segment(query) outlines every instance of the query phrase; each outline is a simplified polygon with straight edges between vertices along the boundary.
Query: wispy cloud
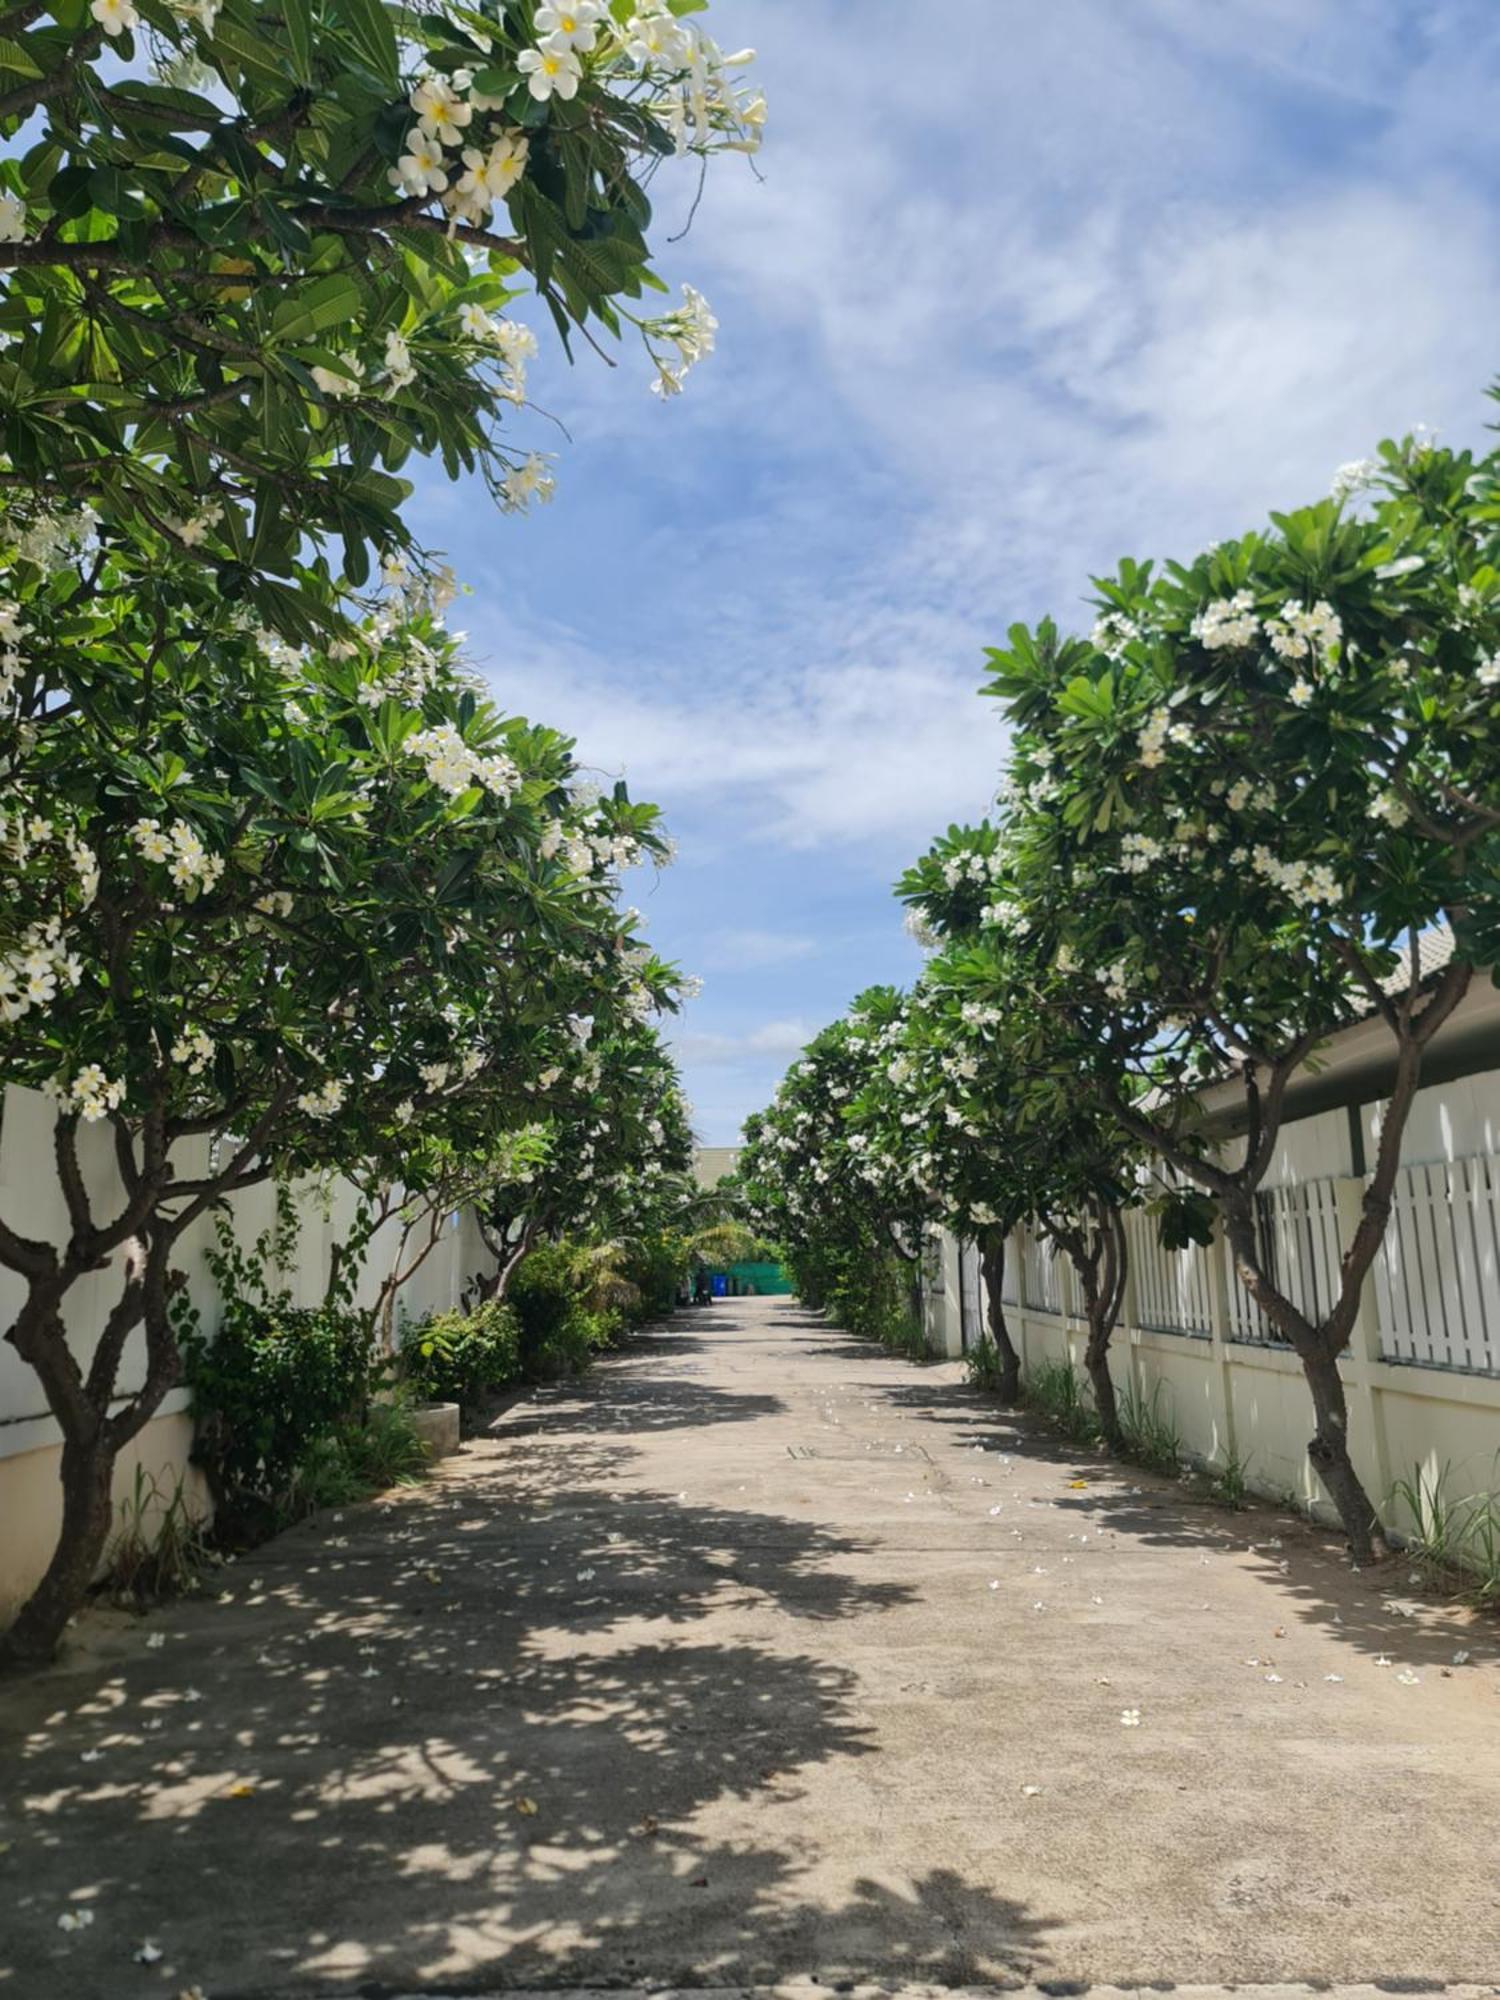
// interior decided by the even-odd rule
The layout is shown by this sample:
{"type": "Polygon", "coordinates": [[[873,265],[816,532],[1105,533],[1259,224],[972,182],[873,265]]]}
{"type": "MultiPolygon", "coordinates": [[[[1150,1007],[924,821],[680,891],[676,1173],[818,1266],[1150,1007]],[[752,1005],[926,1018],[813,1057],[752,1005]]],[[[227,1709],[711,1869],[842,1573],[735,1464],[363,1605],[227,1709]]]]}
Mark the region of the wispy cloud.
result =
{"type": "MultiPolygon", "coordinates": [[[[459,496],[434,497],[434,525],[480,588],[467,619],[503,700],[576,732],[587,760],[664,803],[688,857],[651,906],[662,941],[712,980],[680,1045],[718,1138],[772,1085],[782,1053],[750,1044],[755,1022],[821,1023],[869,979],[911,977],[887,887],[893,871],[949,820],[982,812],[1004,761],[1004,734],[975,694],[984,652],[1017,619],[1086,620],[1087,579],[1124,555],[1179,555],[1324,491],[1336,465],[1420,420],[1462,440],[1480,436],[1500,314],[1499,12],[1490,0],[1429,0],[1418,10],[1362,0],[1076,0],[997,10],[991,0],[948,0],[941,35],[908,0],[714,0],[719,33],[759,45],[774,121],[762,173],[714,172],[691,236],[668,254],[668,274],[704,284],[722,319],[721,350],[668,410],[645,395],[643,368],[538,372],[542,396],[571,417],[557,507],[532,522],[492,527],[459,496]],[[802,950],[770,941],[858,937],[858,950],[802,950]]],[[[664,180],[656,191],[667,227],[692,196],[664,180]]]]}

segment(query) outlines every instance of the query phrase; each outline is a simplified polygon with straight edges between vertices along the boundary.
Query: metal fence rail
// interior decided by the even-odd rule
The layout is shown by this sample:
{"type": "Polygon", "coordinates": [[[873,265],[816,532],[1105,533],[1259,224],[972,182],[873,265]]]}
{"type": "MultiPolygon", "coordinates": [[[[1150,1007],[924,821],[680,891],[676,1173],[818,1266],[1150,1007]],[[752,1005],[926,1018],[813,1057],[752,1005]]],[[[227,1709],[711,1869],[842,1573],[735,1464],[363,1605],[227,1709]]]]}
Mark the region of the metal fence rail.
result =
{"type": "Polygon", "coordinates": [[[1375,1270],[1381,1355],[1390,1360],[1489,1374],[1500,1373],[1500,1160],[1492,1154],[1402,1168],[1393,1191],[1392,1216],[1375,1270]]]}

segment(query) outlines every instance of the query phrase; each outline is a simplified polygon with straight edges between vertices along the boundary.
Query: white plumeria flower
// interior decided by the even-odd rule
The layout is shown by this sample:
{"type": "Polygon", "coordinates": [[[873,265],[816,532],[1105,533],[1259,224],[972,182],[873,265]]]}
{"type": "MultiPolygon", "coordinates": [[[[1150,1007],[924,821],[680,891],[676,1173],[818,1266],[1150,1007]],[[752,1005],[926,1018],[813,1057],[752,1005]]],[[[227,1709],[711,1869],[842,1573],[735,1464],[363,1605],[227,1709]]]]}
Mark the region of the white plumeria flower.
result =
{"type": "Polygon", "coordinates": [[[24,202],[15,194],[7,190],[0,193],[0,242],[18,242],[23,240],[26,234],[26,211],[24,202]]]}
{"type": "Polygon", "coordinates": [[[449,147],[456,147],[462,143],[463,131],[470,124],[473,114],[472,105],[465,101],[449,79],[435,75],[423,78],[413,90],[409,100],[421,123],[422,130],[430,137],[449,147]]]}
{"type": "Polygon", "coordinates": [[[392,330],[386,334],[384,363],[389,393],[407,386],[416,379],[417,370],[413,364],[408,344],[401,332],[392,330]]]}
{"type": "Polygon", "coordinates": [[[96,1915],[92,1909],[85,1907],[75,1910],[64,1911],[57,1919],[57,1927],[66,1932],[76,1932],[91,1926],[96,1915]]]}
{"type": "Polygon", "coordinates": [[[332,370],[316,364],[311,371],[315,383],[324,394],[335,399],[357,397],[361,392],[365,366],[357,356],[343,352],[337,357],[342,365],[341,370],[332,370]]]}
{"type": "Polygon", "coordinates": [[[501,480],[501,490],[508,508],[512,511],[523,511],[533,498],[545,505],[555,494],[556,480],[547,470],[547,462],[540,454],[531,453],[521,466],[511,468],[501,480]]]}
{"type": "Polygon", "coordinates": [[[448,174],[441,143],[419,125],[408,134],[406,152],[399,157],[396,166],[387,173],[391,184],[415,195],[443,192],[448,186],[448,174]]]}
{"type": "Polygon", "coordinates": [[[535,48],[524,50],[518,58],[517,67],[528,80],[531,97],[540,102],[549,101],[554,95],[566,102],[576,96],[581,78],[581,66],[578,56],[567,43],[555,38],[535,48]]]}
{"type": "Polygon", "coordinates": [[[89,11],[108,37],[114,38],[126,32],[133,32],[139,25],[139,16],[131,0],[93,0],[89,11]]]}
{"type": "Polygon", "coordinates": [[[1121,1727],[1140,1727],[1141,1717],[1139,1708],[1128,1708],[1121,1711],[1120,1718],[1121,1727]]]}
{"type": "Polygon", "coordinates": [[[602,9],[599,0],[562,0],[562,4],[544,4],[538,7],[535,16],[535,30],[539,37],[563,44],[572,49],[588,52],[595,48],[602,9]]]}

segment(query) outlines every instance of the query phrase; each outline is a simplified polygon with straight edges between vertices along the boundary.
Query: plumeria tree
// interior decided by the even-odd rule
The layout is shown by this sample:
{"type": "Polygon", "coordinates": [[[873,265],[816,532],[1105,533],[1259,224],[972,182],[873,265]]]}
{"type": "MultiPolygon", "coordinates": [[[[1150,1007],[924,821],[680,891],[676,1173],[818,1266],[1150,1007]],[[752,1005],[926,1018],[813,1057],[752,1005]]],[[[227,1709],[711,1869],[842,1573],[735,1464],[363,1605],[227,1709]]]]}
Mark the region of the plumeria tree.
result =
{"type": "Polygon", "coordinates": [[[420,592],[408,591],[325,649],[294,651],[252,628],[197,563],[144,582],[132,557],[107,542],[85,548],[71,567],[44,561],[14,534],[6,541],[8,712],[0,722],[0,1079],[48,1091],[64,1230],[45,1240],[0,1215],[0,1261],[22,1284],[5,1337],[34,1369],[62,1433],[63,1532],[53,1561],[8,1638],[13,1654],[46,1654],[90,1579],[109,1523],[111,1466],[179,1377],[173,1303],[183,1287],[177,1248],[199,1217],[256,1180],[358,1163],[389,1185],[438,1148],[479,1153],[534,1116],[537,1047],[569,1020],[605,1037],[674,1002],[675,982],[618,907],[617,869],[662,850],[655,809],[579,786],[566,739],[497,711],[475,685],[420,592]],[[116,1289],[104,1329],[88,1356],[69,1335],[78,1285],[103,1269],[116,1289]],[[142,1386],[120,1393],[120,1365],[133,1338],[145,1341],[142,1386]],[[117,1193],[102,1192],[100,1138],[112,1154],[117,1193]]]}
{"type": "Polygon", "coordinates": [[[26,0],[0,10],[0,407],[0,483],[70,516],[88,507],[112,534],[159,558],[186,547],[216,572],[223,592],[293,639],[310,636],[342,580],[363,587],[375,561],[409,548],[406,468],[414,456],[437,456],[450,477],[472,471],[511,509],[550,492],[551,473],[514,423],[537,335],[504,311],[523,290],[537,294],[563,342],[639,335],[664,395],[713,344],[714,319],[697,292],[650,312],[641,301],[665,289],[649,267],[650,182],[662,161],[758,147],[765,105],[695,20],[703,0],[483,0],[422,10],[363,0],[26,0]]]}
{"type": "Polygon", "coordinates": [[[784,1248],[803,1296],[821,1306],[837,1288],[879,1283],[895,1262],[907,1275],[902,1291],[916,1293],[924,1234],[931,1212],[929,1198],[915,1189],[901,1159],[870,1145],[854,1111],[884,1067],[896,1058],[901,1038],[904,1001],[893,989],[875,988],[860,996],[848,1015],[819,1034],[789,1070],[767,1112],[746,1123],[747,1146],[738,1167],[742,1196],[751,1223],[784,1248]]]}
{"type": "MultiPolygon", "coordinates": [[[[674,1062],[659,1033],[639,1020],[595,1039],[592,1022],[539,1039],[531,1088],[537,1117],[508,1137],[505,1152],[475,1205],[481,1231],[497,1269],[475,1286],[481,1298],[503,1297],[508,1280],[535,1241],[567,1231],[633,1235],[673,1225],[680,1205],[681,1180],[690,1167],[693,1141],[689,1116],[674,1062]]],[[[678,993],[690,994],[693,982],[679,982],[678,993]]]]}
{"type": "Polygon", "coordinates": [[[1160,573],[1132,563],[1098,585],[1099,619],[1086,637],[1017,627],[993,658],[991,686],[1018,731],[995,924],[1026,923],[1051,968],[1011,998],[1061,1020],[1092,1056],[1077,1077],[1136,1139],[1216,1202],[1241,1281],[1302,1362],[1315,1409],[1309,1453],[1361,1560],[1378,1548],[1378,1518],[1349,1458],[1347,1407],[1338,1364],[1388,1221],[1403,1134],[1430,1041],[1461,1000],[1478,965],[1493,965],[1500,920],[1500,570],[1495,566],[1500,464],[1408,439],[1342,475],[1337,495],[1160,573]],[[1276,1151],[1289,1081],[1333,1029],[1360,1016],[1389,1030],[1388,1083],[1378,1145],[1333,1296],[1318,1314],[1290,1295],[1264,1252],[1254,1200],[1276,1151]],[[1243,1140],[1229,1153],[1205,1144],[1199,1098],[1209,1082],[1241,1091],[1243,1140]]]}

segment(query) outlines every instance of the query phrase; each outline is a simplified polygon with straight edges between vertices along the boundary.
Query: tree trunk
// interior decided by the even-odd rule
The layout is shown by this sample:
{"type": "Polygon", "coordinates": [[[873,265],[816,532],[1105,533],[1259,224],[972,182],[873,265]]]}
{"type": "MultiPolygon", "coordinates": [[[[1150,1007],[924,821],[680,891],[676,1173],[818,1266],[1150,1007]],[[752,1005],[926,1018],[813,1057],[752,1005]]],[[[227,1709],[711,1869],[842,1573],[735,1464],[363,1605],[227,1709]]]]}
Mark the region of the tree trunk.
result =
{"type": "Polygon", "coordinates": [[[1343,1262],[1340,1298],[1322,1326],[1316,1326],[1268,1279],[1261,1268],[1251,1195],[1223,1204],[1224,1225],[1240,1279],[1276,1330],[1296,1351],[1313,1400],[1316,1428],[1308,1447],[1308,1458],[1333,1503],[1357,1564],[1364,1565],[1386,1554],[1378,1515],[1355,1470],[1349,1453],[1347,1404],[1337,1358],[1364,1279],[1381,1237],[1377,1236],[1348,1253],[1343,1262]]]}
{"type": "Polygon", "coordinates": [[[1345,1392],[1336,1357],[1325,1350],[1310,1350],[1299,1354],[1314,1406],[1316,1428],[1308,1446],[1309,1460],[1334,1503],[1348,1538],[1355,1563],[1364,1566],[1388,1553],[1378,1515],[1354,1469],[1348,1447],[1348,1418],[1345,1392]]]}
{"type": "Polygon", "coordinates": [[[53,1659],[68,1622],[84,1598],[106,1548],[113,1517],[112,1480],[115,1453],[104,1426],[95,1425],[83,1435],[65,1435],[61,1458],[63,1513],[59,1540],[44,1574],[7,1633],[0,1637],[0,1663],[35,1664],[53,1659]]]}
{"type": "Polygon", "coordinates": [[[980,1236],[981,1269],[986,1293],[988,1331],[1000,1357],[1001,1370],[997,1393],[1002,1401],[1012,1404],[1019,1399],[1021,1360],[1009,1334],[1002,1295],[1006,1253],[1006,1233],[996,1229],[985,1229],[980,1236]]]}
{"type": "Polygon", "coordinates": [[[1101,1433],[1110,1445],[1116,1447],[1123,1442],[1116,1392],[1108,1362],[1112,1324],[1102,1324],[1103,1314],[1101,1302],[1093,1300],[1088,1302],[1089,1333],[1085,1349],[1085,1364],[1092,1390],[1101,1433]]]}

